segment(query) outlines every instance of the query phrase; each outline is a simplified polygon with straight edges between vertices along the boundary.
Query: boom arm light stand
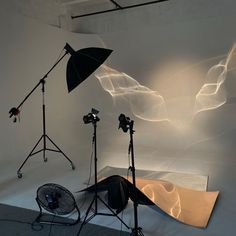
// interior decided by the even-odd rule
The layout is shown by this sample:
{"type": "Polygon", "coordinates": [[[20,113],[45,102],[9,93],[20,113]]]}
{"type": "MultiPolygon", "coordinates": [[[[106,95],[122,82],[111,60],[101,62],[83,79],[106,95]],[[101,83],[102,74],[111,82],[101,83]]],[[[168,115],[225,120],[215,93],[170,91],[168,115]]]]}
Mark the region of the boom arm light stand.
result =
{"type": "Polygon", "coordinates": [[[133,135],[135,131],[133,130],[134,122],[133,120],[130,120],[130,118],[125,116],[124,114],[120,114],[119,119],[118,117],[119,123],[119,128],[123,128],[121,129],[126,133],[129,129],[130,139],[129,148],[129,152],[131,152],[131,167],[128,168],[131,169],[132,173],[133,190],[134,194],[133,204],[134,210],[134,228],[132,229],[131,236],[143,236],[142,230],[138,225],[138,203],[136,185],[135,167],[134,158],[134,152],[133,139],[133,135]]]}
{"type": "Polygon", "coordinates": [[[42,87],[43,107],[42,105],[43,111],[43,134],[33,148],[30,153],[20,167],[17,172],[18,178],[21,178],[22,176],[21,170],[22,168],[30,157],[42,151],[43,151],[43,158],[46,163],[47,159],[45,156],[45,151],[49,151],[58,152],[62,154],[70,163],[73,170],[76,168],[73,163],[66,155],[52,140],[46,133],[45,108],[45,102],[44,98],[45,88],[45,82],[49,74],[68,53],[71,55],[67,64],[67,68],[66,75],[68,92],[70,92],[88,77],[105,61],[110,54],[111,54],[112,50],[103,48],[99,48],[93,47],[81,49],[76,52],[67,42],[64,48],[65,50],[64,56],[63,54],[52,67],[42,78],[30,92],[17,107],[10,108],[9,114],[10,112],[10,117],[15,116],[14,122],[16,121],[16,117],[20,112],[20,108],[24,103],[37,88],[41,85],[42,87]],[[47,148],[46,141],[47,139],[54,145],[56,149],[47,148]],[[34,151],[42,140],[43,140],[43,148],[38,151],[34,151]]]}
{"type": "Polygon", "coordinates": [[[43,122],[43,133],[42,135],[33,148],[27,157],[21,165],[17,171],[17,174],[18,178],[22,178],[22,175],[21,170],[29,158],[34,155],[40,152],[43,152],[43,159],[45,163],[47,160],[45,153],[47,151],[58,152],[62,154],[69,162],[70,163],[73,170],[75,169],[75,167],[73,163],[69,158],[52,140],[46,133],[45,105],[45,86],[46,80],[49,74],[68,53],[73,54],[75,51],[71,48],[69,44],[66,44],[64,48],[65,49],[65,53],[61,57],[43,77],[39,81],[36,85],[23,100],[17,107],[13,107],[9,112],[10,114],[10,118],[14,115],[15,117],[18,113],[19,115],[19,110],[20,108],[24,103],[39,86],[41,85],[42,95],[43,100],[42,98],[43,122]],[[56,149],[47,148],[47,140],[48,140],[53,144],[56,149]],[[43,148],[37,151],[35,151],[35,150],[40,143],[42,140],[43,142],[43,148]]]}

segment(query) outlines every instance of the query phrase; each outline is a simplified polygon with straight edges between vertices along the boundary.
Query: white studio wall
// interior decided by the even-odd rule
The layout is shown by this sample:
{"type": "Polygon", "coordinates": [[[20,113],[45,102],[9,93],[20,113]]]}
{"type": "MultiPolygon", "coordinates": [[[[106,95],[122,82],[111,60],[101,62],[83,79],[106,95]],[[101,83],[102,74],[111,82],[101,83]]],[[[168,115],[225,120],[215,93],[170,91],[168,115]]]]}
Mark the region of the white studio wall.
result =
{"type": "MultiPolygon", "coordinates": [[[[132,77],[124,79],[121,75],[120,83],[126,81],[126,85],[132,85],[132,79],[136,80],[140,86],[144,86],[160,95],[163,99],[167,110],[166,121],[157,122],[163,118],[157,111],[152,118],[139,115],[149,111],[148,107],[154,107],[154,102],[150,95],[145,95],[141,92],[131,92],[127,89],[122,91],[123,95],[113,95],[116,111],[120,112],[124,111],[136,121],[136,136],[137,148],[143,147],[143,154],[139,149],[137,156],[142,167],[147,164],[147,155],[152,155],[149,167],[153,167],[153,162],[157,157],[166,159],[165,169],[173,165],[168,160],[169,156],[175,156],[180,152],[183,157],[183,152],[194,153],[188,149],[199,151],[203,150],[209,152],[231,152],[230,141],[221,140],[222,135],[231,135],[235,127],[234,120],[235,116],[234,103],[230,102],[235,95],[234,57],[230,59],[230,64],[224,84],[224,91],[227,101],[225,105],[215,109],[210,108],[209,111],[201,112],[194,115],[196,96],[207,81],[207,74],[211,68],[227,57],[235,42],[236,34],[232,29],[235,18],[234,1],[226,1],[223,5],[218,1],[170,1],[162,4],[154,4],[150,7],[143,7],[139,9],[78,19],[77,30],[85,28],[92,32],[99,32],[105,46],[113,49],[112,60],[108,65],[119,72],[123,72],[132,77]],[[119,29],[114,31],[113,24],[119,29]],[[145,158],[145,164],[140,160],[145,158]]],[[[194,167],[188,171],[202,172],[202,166],[198,168],[194,163],[194,167]]],[[[211,80],[217,79],[218,71],[211,80]]],[[[222,98],[223,94],[219,94],[218,103],[222,98]]],[[[160,167],[159,158],[156,165],[160,167]]],[[[112,158],[110,152],[107,159],[112,158]]],[[[120,159],[115,155],[114,160],[120,159]]],[[[112,153],[114,153],[114,147],[112,147],[112,153]]],[[[105,73],[110,74],[106,71],[99,74],[105,73]]]]}
{"type": "MultiPolygon", "coordinates": [[[[175,224],[166,224],[164,217],[159,221],[152,218],[158,232],[167,235],[221,235],[225,233],[232,234],[231,228],[235,228],[231,219],[236,211],[233,202],[235,193],[234,189],[235,149],[235,71],[234,46],[236,35],[234,28],[235,16],[235,1],[207,1],[181,0],[158,4],[138,9],[77,19],[74,25],[74,29],[81,32],[99,33],[106,47],[113,49],[112,61],[107,62],[109,67],[97,74],[99,79],[109,77],[108,83],[103,82],[104,89],[108,91],[108,95],[114,102],[115,111],[114,120],[120,113],[124,113],[135,120],[135,132],[134,136],[136,168],[200,174],[209,176],[208,190],[220,190],[220,197],[207,230],[197,230],[175,224]],[[161,101],[150,96],[150,91],[164,99],[168,121],[151,121],[144,118],[147,112],[155,110],[155,104],[161,101]],[[196,103],[196,97],[200,91],[209,95],[219,91],[212,101],[204,101],[206,111],[199,112],[193,115],[196,103]],[[224,82],[218,90],[216,85],[224,76],[224,82]],[[205,84],[215,82],[215,87],[211,90],[205,84]],[[231,51],[230,62],[226,67],[227,56],[231,51]],[[218,103],[217,109],[209,108],[209,106],[218,103]],[[140,115],[144,116],[140,120],[140,115]]],[[[122,158],[127,154],[128,137],[120,130],[112,143],[108,143],[102,149],[102,158],[103,164],[128,166],[122,158]]]]}
{"type": "MultiPolygon", "coordinates": [[[[209,176],[209,190],[220,190],[220,197],[208,228],[204,230],[192,228],[174,221],[146,207],[141,209],[143,218],[152,217],[150,232],[141,220],[145,235],[150,235],[158,229],[158,233],[168,235],[209,235],[220,236],[224,233],[232,234],[233,221],[236,210],[234,205],[235,151],[235,85],[234,55],[226,67],[226,61],[222,62],[222,68],[227,70],[221,89],[220,97],[213,97],[220,107],[194,114],[197,95],[206,82],[206,76],[210,69],[226,58],[236,40],[236,32],[233,27],[236,19],[235,1],[203,0],[180,0],[113,14],[96,16],[79,21],[79,27],[73,26],[74,30],[99,34],[83,34],[66,32],[14,14],[3,4],[0,9],[1,48],[0,71],[1,134],[0,139],[1,153],[0,202],[36,209],[34,198],[37,187],[46,182],[55,182],[69,188],[72,192],[81,188],[88,175],[91,150],[92,126],[83,124],[82,118],[94,107],[99,110],[98,137],[98,164],[100,169],[108,165],[119,167],[128,167],[128,152],[129,136],[118,129],[118,117],[122,112],[135,121],[134,141],[136,169],[170,171],[209,176]],[[106,47],[114,50],[105,64],[111,69],[104,67],[97,71],[68,95],[65,77],[67,57],[57,66],[46,81],[46,121],[48,134],[72,160],[76,166],[76,170],[72,171],[70,165],[59,155],[51,154],[45,164],[40,155],[29,161],[23,170],[23,178],[18,180],[16,174],[17,169],[42,133],[42,123],[41,92],[39,88],[24,105],[21,112],[20,123],[13,123],[8,117],[8,112],[11,107],[16,106],[35,85],[55,62],[67,41],[75,50],[86,47],[106,47]],[[156,102],[164,101],[165,114],[159,119],[159,114],[155,109],[156,102]],[[107,80],[101,85],[101,77],[107,74],[107,80]],[[114,76],[120,79],[114,87],[114,76]]],[[[217,83],[221,73],[217,69],[212,78],[217,83]]],[[[98,219],[98,223],[103,224],[104,220],[98,219]]]]}

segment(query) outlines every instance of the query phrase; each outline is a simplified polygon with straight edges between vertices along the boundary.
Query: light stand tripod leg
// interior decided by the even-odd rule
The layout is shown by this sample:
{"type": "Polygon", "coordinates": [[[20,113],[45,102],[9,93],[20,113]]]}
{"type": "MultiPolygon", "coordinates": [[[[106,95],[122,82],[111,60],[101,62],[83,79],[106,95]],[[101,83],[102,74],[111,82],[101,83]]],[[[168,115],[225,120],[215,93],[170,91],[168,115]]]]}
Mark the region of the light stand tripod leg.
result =
{"type": "Polygon", "coordinates": [[[97,196],[95,195],[88,208],[86,212],[85,217],[82,223],[81,224],[81,225],[77,234],[77,236],[79,236],[81,231],[82,231],[83,226],[93,218],[97,215],[109,216],[113,216],[117,217],[118,220],[123,224],[124,224],[127,229],[131,229],[130,228],[117,214],[113,211],[114,210],[110,208],[108,204],[106,204],[97,194],[97,196]],[[88,218],[88,215],[91,210],[92,207],[94,202],[96,202],[97,205],[97,200],[100,200],[102,204],[103,203],[112,213],[113,214],[105,213],[100,213],[95,210],[94,214],[88,218]]]}
{"type": "Polygon", "coordinates": [[[56,151],[55,150],[49,149],[47,149],[46,144],[46,138],[48,138],[48,139],[57,149],[70,163],[73,171],[75,168],[75,167],[73,163],[66,155],[52,140],[46,133],[46,120],[45,116],[46,118],[45,103],[45,80],[43,79],[41,80],[42,86],[42,95],[43,107],[42,105],[43,111],[43,135],[44,139],[42,140],[44,141],[43,156],[45,163],[47,160],[45,157],[45,151],[47,150],[52,151],[56,151]]]}
{"type": "Polygon", "coordinates": [[[27,157],[21,165],[17,171],[17,174],[18,178],[22,178],[22,175],[21,170],[29,158],[39,152],[43,150],[41,150],[39,151],[34,153],[34,151],[42,139],[43,137],[43,135],[42,135],[33,148],[27,157]]]}
{"type": "MultiPolygon", "coordinates": [[[[46,133],[46,120],[45,115],[46,117],[45,106],[45,94],[44,96],[45,90],[45,78],[47,77],[47,73],[39,82],[26,98],[25,101],[29,95],[41,84],[42,86],[42,101],[43,119],[43,133],[41,137],[36,144],[30,153],[17,171],[18,178],[22,178],[22,175],[21,170],[29,158],[31,156],[43,151],[43,158],[44,162],[47,162],[46,154],[46,150],[51,151],[53,151],[60,152],[70,163],[73,171],[75,168],[75,167],[73,163],[58,146],[50,139],[46,133]],[[58,150],[49,149],[47,148],[46,137],[57,149],[58,150]],[[42,139],[43,139],[43,148],[38,151],[34,152],[34,151],[42,139]]],[[[22,105],[24,101],[20,104],[21,105],[22,105]]],[[[63,58],[65,56],[64,54],[63,58]]]]}
{"type": "MultiPolygon", "coordinates": [[[[118,215],[109,205],[98,196],[98,199],[113,213],[112,217],[113,216],[117,217],[117,218],[122,224],[126,226],[127,229],[131,229],[130,228],[118,215]]],[[[111,215],[109,214],[105,214],[107,213],[103,214],[100,215],[111,215]]]]}
{"type": "MultiPolygon", "coordinates": [[[[45,135],[46,139],[47,137],[48,139],[58,150],[58,152],[60,152],[70,163],[73,171],[75,169],[75,165],[74,164],[66,154],[61,150],[51,138],[47,135],[45,135]]],[[[49,149],[45,149],[51,151],[57,151],[55,150],[49,149]]]]}
{"type": "Polygon", "coordinates": [[[78,236],[79,236],[81,231],[82,231],[83,226],[95,216],[96,212],[95,211],[95,215],[94,213],[91,217],[88,218],[90,219],[87,220],[89,212],[91,211],[92,206],[94,202],[95,201],[96,201],[95,197],[94,197],[89,206],[86,212],[83,222],[82,222],[78,232],[77,235],[78,236]]]}
{"type": "Polygon", "coordinates": [[[142,232],[142,228],[138,227],[137,229],[133,228],[135,229],[132,229],[132,231],[130,235],[131,236],[144,236],[144,234],[142,232]]]}
{"type": "Polygon", "coordinates": [[[46,135],[43,135],[43,158],[44,162],[47,162],[46,153],[46,148],[47,150],[46,145],[46,135]]]}

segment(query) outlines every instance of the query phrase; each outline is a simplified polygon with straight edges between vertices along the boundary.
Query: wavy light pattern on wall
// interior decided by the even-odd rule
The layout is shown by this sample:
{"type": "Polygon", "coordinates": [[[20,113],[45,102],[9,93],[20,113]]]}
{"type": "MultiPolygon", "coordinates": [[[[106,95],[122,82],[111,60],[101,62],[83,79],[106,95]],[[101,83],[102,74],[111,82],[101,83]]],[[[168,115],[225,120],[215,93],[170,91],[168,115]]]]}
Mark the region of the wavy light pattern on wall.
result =
{"type": "MultiPolygon", "coordinates": [[[[173,123],[174,118],[169,116],[167,104],[168,102],[159,92],[142,85],[133,78],[126,74],[118,71],[106,65],[102,65],[95,74],[104,90],[110,94],[115,101],[120,98],[125,99],[128,103],[134,115],[139,118],[148,121],[153,121],[157,122],[164,121],[168,121],[173,123]]],[[[229,68],[229,64],[232,60],[233,55],[235,55],[236,45],[234,45],[227,56],[217,64],[211,67],[206,74],[206,81],[195,96],[195,101],[192,106],[187,117],[189,117],[190,121],[194,118],[194,116],[200,112],[210,110],[216,109],[226,103],[226,93],[224,87],[224,83],[226,79],[228,71],[233,69],[229,68]]],[[[186,123],[186,120],[182,120],[183,123],[186,123]]]]}
{"type": "Polygon", "coordinates": [[[99,79],[100,83],[104,90],[108,92],[115,100],[119,98],[124,98],[129,104],[132,111],[135,116],[145,120],[152,121],[161,121],[168,120],[167,110],[166,109],[166,105],[163,97],[156,91],[152,90],[147,87],[140,84],[136,80],[124,73],[120,72],[105,65],[102,65],[98,71],[94,75],[99,79]]]}
{"type": "Polygon", "coordinates": [[[226,79],[229,68],[228,67],[233,55],[235,54],[236,45],[234,45],[228,55],[227,58],[219,62],[218,64],[211,67],[207,74],[206,79],[207,82],[202,86],[200,90],[197,94],[196,96],[195,109],[195,114],[202,111],[210,110],[218,108],[224,104],[226,103],[227,99],[225,90],[223,85],[226,79]]]}

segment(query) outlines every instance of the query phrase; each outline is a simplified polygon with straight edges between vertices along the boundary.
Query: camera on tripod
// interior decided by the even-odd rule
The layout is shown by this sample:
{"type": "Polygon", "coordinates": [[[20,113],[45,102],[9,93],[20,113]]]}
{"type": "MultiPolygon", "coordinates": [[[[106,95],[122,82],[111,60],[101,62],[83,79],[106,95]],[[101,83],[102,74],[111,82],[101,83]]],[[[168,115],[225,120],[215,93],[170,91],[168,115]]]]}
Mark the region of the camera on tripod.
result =
{"type": "Polygon", "coordinates": [[[83,115],[83,120],[85,124],[91,123],[95,123],[99,121],[100,120],[98,116],[96,115],[100,112],[99,111],[93,108],[92,108],[91,112],[84,116],[83,115]]]}

